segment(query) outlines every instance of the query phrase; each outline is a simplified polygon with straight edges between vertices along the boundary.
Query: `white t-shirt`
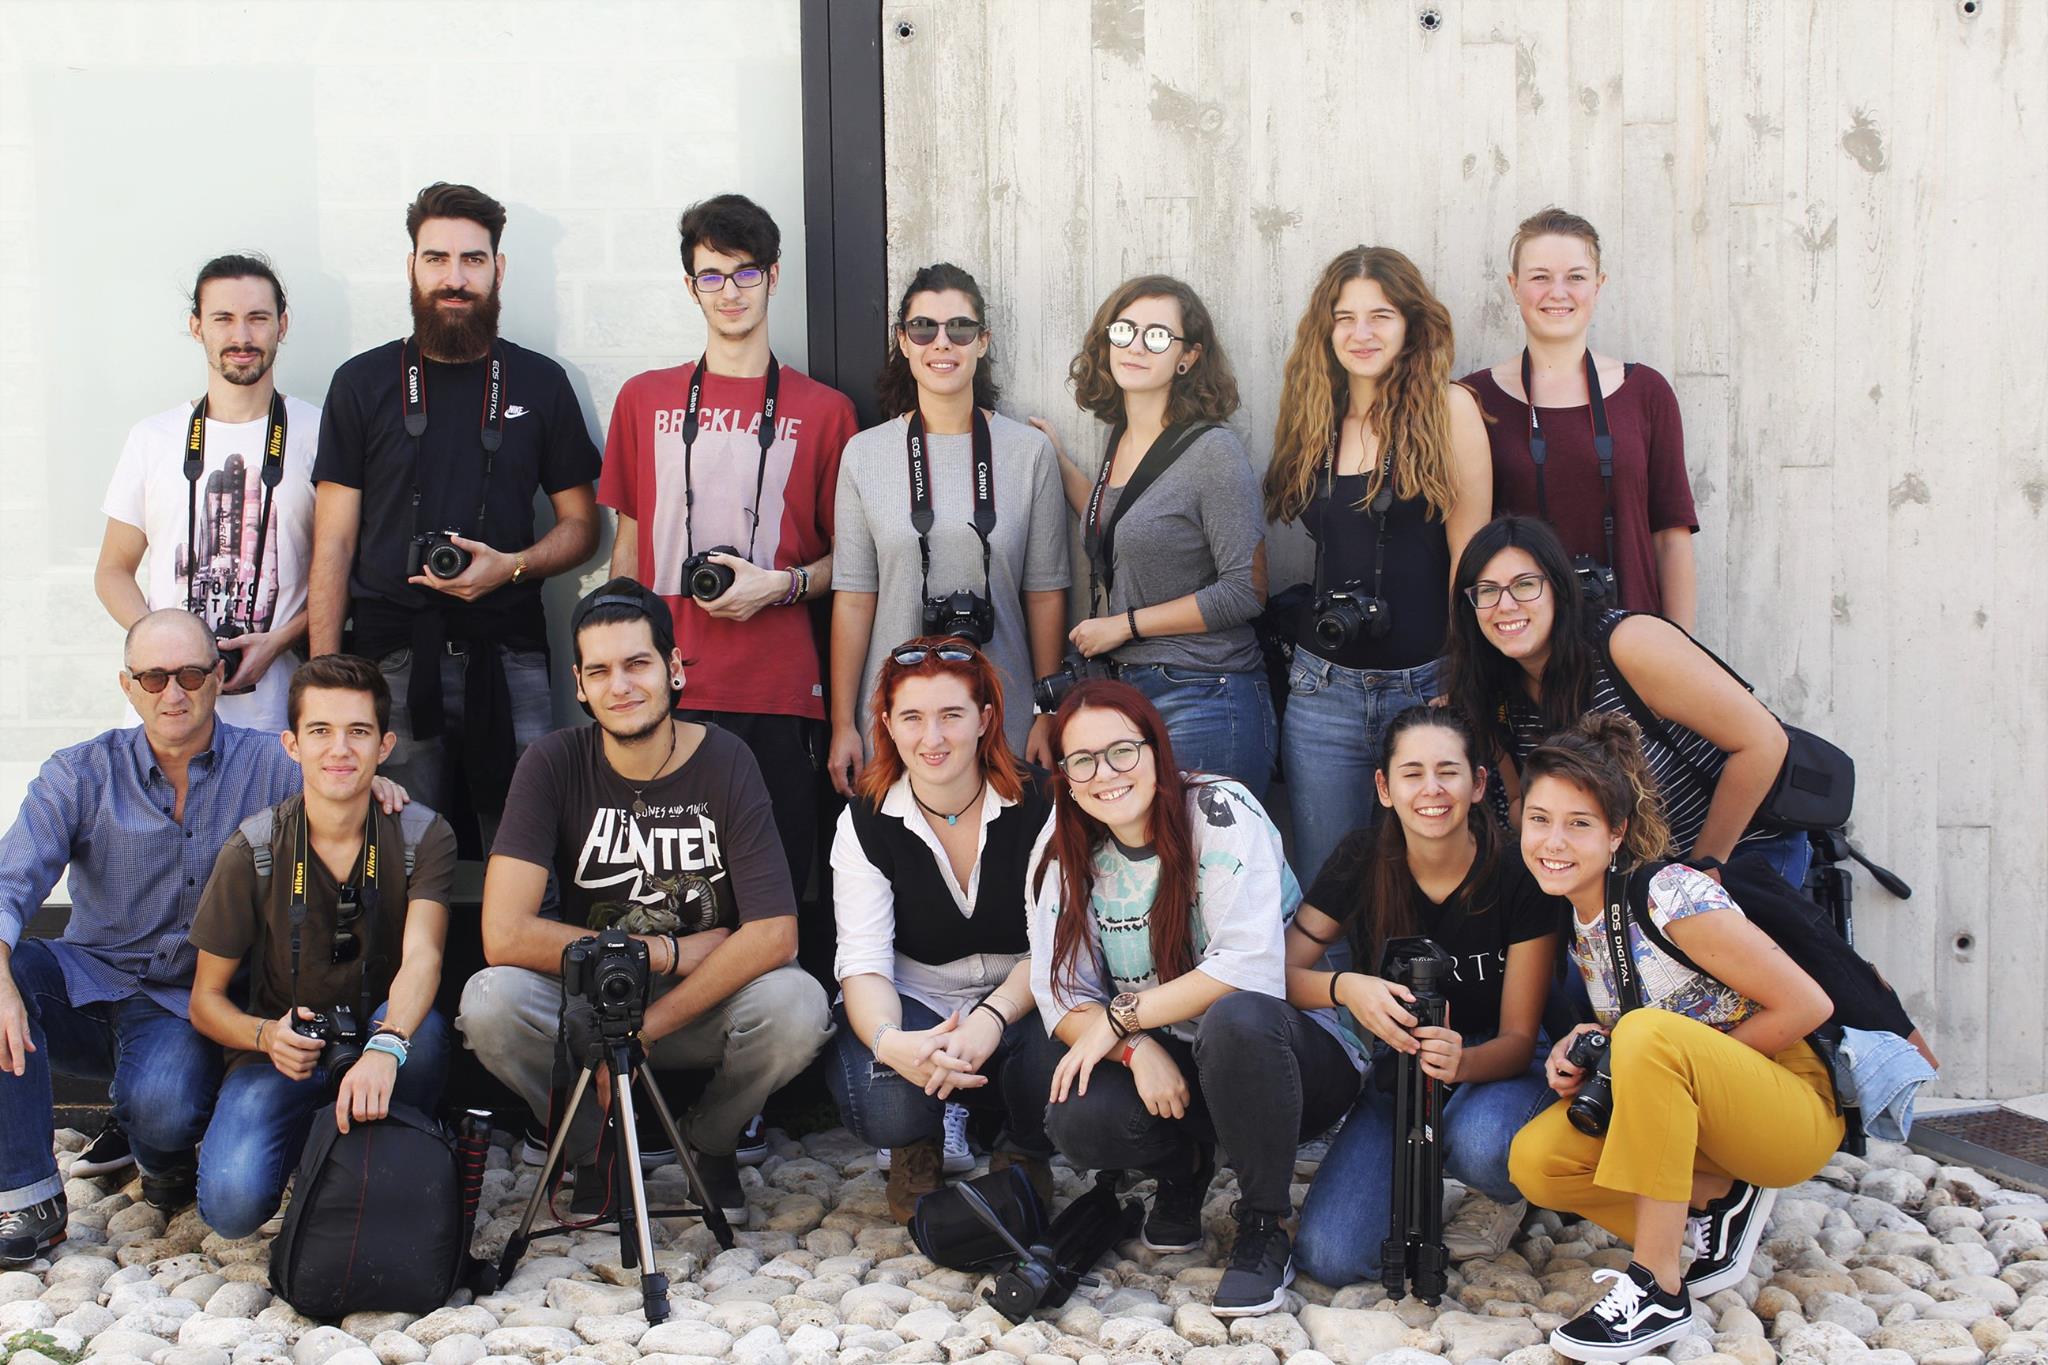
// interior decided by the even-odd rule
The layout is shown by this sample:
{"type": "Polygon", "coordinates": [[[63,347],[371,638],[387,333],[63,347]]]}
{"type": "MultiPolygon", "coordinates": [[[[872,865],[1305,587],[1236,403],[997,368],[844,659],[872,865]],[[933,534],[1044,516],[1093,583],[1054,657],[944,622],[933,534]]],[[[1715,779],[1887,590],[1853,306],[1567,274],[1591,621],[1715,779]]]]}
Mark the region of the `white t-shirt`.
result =
{"type": "MultiPolygon", "coordinates": [[[[266,631],[289,620],[305,607],[314,510],[312,474],[320,424],[320,409],[287,396],[284,471],[272,497],[261,584],[252,612],[253,561],[264,492],[261,475],[268,416],[240,424],[207,420],[203,467],[198,486],[199,579],[188,603],[189,567],[188,485],[184,475],[184,443],[192,406],[183,404],[140,421],[131,429],[101,508],[107,517],[141,529],[147,540],[142,587],[151,610],[192,605],[213,629],[230,619],[246,633],[266,631]]],[[[294,660],[288,654],[272,665],[253,693],[221,697],[218,714],[230,723],[275,732],[284,729],[287,693],[294,660]]]]}

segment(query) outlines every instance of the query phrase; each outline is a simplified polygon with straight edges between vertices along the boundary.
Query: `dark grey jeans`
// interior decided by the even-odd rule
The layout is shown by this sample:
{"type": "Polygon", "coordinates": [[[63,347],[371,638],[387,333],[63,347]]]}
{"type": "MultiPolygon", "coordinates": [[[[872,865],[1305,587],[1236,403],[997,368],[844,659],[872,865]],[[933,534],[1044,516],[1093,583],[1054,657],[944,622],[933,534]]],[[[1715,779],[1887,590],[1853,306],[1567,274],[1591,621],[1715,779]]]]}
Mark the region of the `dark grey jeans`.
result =
{"type": "MultiPolygon", "coordinates": [[[[414,738],[407,697],[414,652],[407,647],[384,655],[378,662],[392,695],[391,728],[398,738],[390,757],[379,767],[382,775],[406,788],[410,796],[441,812],[451,808],[459,769],[448,757],[449,748],[459,748],[464,720],[465,681],[469,660],[465,655],[439,655],[446,741],[438,737],[422,741],[414,738]]],[[[527,746],[554,729],[547,655],[540,651],[515,650],[499,645],[511,700],[514,734],[514,762],[527,746]]],[[[478,814],[482,848],[487,859],[500,817],[478,814]]]]}

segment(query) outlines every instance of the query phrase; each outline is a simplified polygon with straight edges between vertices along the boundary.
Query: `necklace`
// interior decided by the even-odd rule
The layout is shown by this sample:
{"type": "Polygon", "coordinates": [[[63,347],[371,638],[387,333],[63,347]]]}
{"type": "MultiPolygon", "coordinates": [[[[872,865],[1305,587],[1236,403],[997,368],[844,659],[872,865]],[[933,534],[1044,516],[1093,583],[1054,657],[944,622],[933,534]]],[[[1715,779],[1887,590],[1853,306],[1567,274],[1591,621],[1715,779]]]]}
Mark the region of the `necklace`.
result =
{"type": "Polygon", "coordinates": [[[633,794],[631,813],[637,818],[645,818],[650,811],[641,796],[645,789],[659,778],[673,757],[676,749],[676,729],[674,720],[670,719],[668,723],[670,742],[667,753],[653,775],[641,782],[637,787],[621,774],[617,774],[633,794]]]}
{"type": "Polygon", "coordinates": [[[979,802],[982,796],[982,786],[978,785],[973,797],[959,811],[949,814],[935,809],[924,802],[917,794],[914,782],[910,786],[914,801],[929,815],[943,819],[948,826],[957,825],[959,817],[979,802]]]}

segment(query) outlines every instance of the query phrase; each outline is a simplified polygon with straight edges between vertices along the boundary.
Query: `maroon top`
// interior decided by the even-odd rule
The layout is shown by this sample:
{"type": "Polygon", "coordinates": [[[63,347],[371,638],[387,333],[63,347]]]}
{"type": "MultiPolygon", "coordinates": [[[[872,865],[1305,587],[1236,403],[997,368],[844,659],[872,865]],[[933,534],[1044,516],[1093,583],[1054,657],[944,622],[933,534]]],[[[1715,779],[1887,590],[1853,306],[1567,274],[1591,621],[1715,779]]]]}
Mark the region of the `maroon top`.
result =
{"type": "MultiPolygon", "coordinates": [[[[1621,586],[1621,606],[1629,610],[1663,611],[1652,537],[1658,531],[1681,528],[1697,532],[1698,524],[1685,463],[1682,424],[1678,401],[1668,381],[1649,365],[1630,365],[1623,384],[1607,395],[1605,406],[1614,447],[1615,566],[1621,586]]],[[[1602,521],[1604,499],[1588,406],[1541,408],[1537,416],[1549,446],[1544,478],[1550,522],[1558,531],[1568,554],[1606,558],[1602,521]]],[[[1494,469],[1493,514],[1540,515],[1535,466],[1530,458],[1527,405],[1503,391],[1486,368],[1461,380],[1474,391],[1486,415],[1494,469]]]]}

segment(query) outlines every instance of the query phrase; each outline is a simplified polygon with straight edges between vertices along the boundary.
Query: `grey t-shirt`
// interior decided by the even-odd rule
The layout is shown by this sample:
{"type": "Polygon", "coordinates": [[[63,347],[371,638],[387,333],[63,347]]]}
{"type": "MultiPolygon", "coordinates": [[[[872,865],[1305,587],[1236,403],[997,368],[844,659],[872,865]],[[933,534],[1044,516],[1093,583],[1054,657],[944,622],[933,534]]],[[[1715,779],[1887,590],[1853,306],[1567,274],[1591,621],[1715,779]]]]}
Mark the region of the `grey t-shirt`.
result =
{"type": "MultiPolygon", "coordinates": [[[[964,589],[992,594],[996,631],[985,652],[1001,674],[1005,695],[1005,731],[1012,750],[1021,756],[1032,720],[1031,686],[1034,679],[1021,593],[1065,589],[1071,584],[1067,516],[1056,460],[1047,438],[1029,426],[995,413],[990,419],[996,513],[989,587],[984,587],[981,541],[973,530],[972,437],[966,434],[929,436],[932,501],[930,596],[964,589]]],[[[877,593],[876,612],[855,716],[863,737],[868,736],[871,698],[883,659],[895,646],[922,633],[922,590],[919,540],[911,523],[905,416],[856,434],[843,451],[837,488],[833,573],[834,589],[877,593]]]]}
{"type": "MultiPolygon", "coordinates": [[[[1141,639],[1114,650],[1114,658],[1122,664],[1158,664],[1234,672],[1259,670],[1263,663],[1250,622],[1264,607],[1253,586],[1252,563],[1265,532],[1260,489],[1241,440],[1228,428],[1216,427],[1195,439],[1116,524],[1113,546],[1116,561],[1107,614],[1114,615],[1194,594],[1208,629],[1200,633],[1141,639]]],[[[1108,526],[1124,490],[1105,488],[1098,522],[1108,526]]]]}

